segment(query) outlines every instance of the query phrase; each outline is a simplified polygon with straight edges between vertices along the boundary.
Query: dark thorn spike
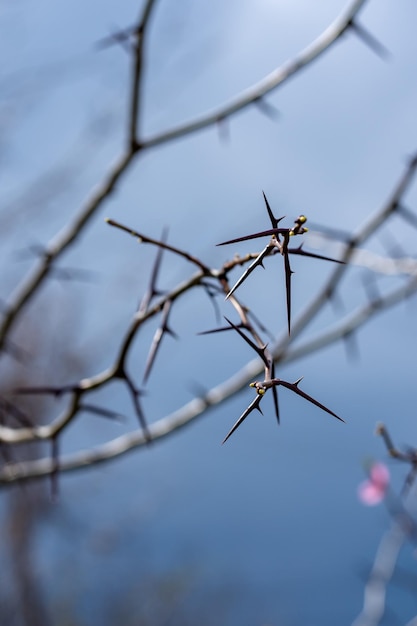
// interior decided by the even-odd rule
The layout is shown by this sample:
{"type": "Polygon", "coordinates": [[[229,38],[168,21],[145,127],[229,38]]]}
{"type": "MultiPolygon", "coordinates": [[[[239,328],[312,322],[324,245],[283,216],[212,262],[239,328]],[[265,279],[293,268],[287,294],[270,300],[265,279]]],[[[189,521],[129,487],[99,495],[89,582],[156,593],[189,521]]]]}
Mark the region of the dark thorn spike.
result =
{"type": "Polygon", "coordinates": [[[295,383],[289,383],[285,381],[279,379],[279,381],[277,384],[281,385],[287,388],[324,411],[343,422],[345,421],[341,418],[331,410],[309,395],[297,387],[295,383]]]}
{"type": "Polygon", "coordinates": [[[283,252],[285,272],[286,290],[287,317],[288,331],[289,336],[291,332],[291,274],[293,273],[290,267],[288,251],[288,243],[289,235],[286,235],[284,242],[283,252]]]}
{"type": "MultiPolygon", "coordinates": [[[[159,274],[164,252],[164,248],[158,246],[157,252],[151,274],[150,279],[149,286],[147,291],[143,297],[138,310],[141,313],[145,312],[150,304],[154,296],[162,295],[161,293],[156,287],[156,285],[159,274]]],[[[161,241],[164,245],[167,241],[168,235],[168,228],[164,227],[162,231],[161,237],[161,241]]]]}
{"type": "Polygon", "coordinates": [[[250,338],[245,335],[239,327],[235,325],[226,317],[225,318],[226,320],[238,333],[256,352],[261,358],[268,368],[270,364],[265,354],[265,350],[266,346],[261,348],[254,343],[250,338]]]}
{"type": "Polygon", "coordinates": [[[246,418],[253,410],[257,409],[261,400],[263,396],[257,394],[256,396],[249,406],[239,418],[228,433],[222,442],[222,446],[230,437],[243,422],[246,418]]]}
{"type": "Polygon", "coordinates": [[[143,377],[143,384],[145,384],[149,377],[157,355],[161,345],[164,334],[169,334],[174,337],[178,338],[175,332],[168,327],[168,319],[172,305],[172,301],[168,300],[164,303],[163,312],[163,317],[161,325],[155,332],[148,355],[145,367],[145,371],[143,377]]]}
{"type": "Polygon", "coordinates": [[[307,252],[303,249],[301,244],[298,248],[288,249],[288,253],[291,254],[299,255],[322,260],[325,260],[341,264],[347,264],[343,261],[339,260],[328,257],[327,256],[309,252],[307,252]]]}
{"type": "Polygon", "coordinates": [[[67,385],[69,386],[55,387],[32,387],[16,388],[13,393],[22,394],[48,394],[56,396],[54,397],[59,397],[64,394],[78,391],[79,390],[78,386],[74,385],[67,385]]]}
{"type": "Polygon", "coordinates": [[[280,113],[277,108],[273,106],[262,97],[260,97],[254,100],[255,107],[256,105],[260,112],[267,116],[270,119],[274,121],[279,117],[280,113]]]}
{"type": "Polygon", "coordinates": [[[109,419],[117,421],[126,420],[125,416],[124,416],[117,412],[97,406],[88,404],[80,404],[79,409],[81,411],[85,411],[109,419]]]}
{"type": "Polygon", "coordinates": [[[0,397],[1,414],[6,413],[12,417],[22,426],[32,428],[34,425],[32,421],[21,409],[2,397],[0,397]]]}
{"type": "Polygon", "coordinates": [[[204,331],[198,332],[197,335],[201,336],[218,333],[221,332],[229,331],[233,330],[232,327],[228,326],[229,327],[221,327],[204,331]]]}
{"type": "Polygon", "coordinates": [[[412,226],[416,228],[417,228],[417,216],[410,210],[406,207],[402,205],[397,205],[397,213],[407,222],[412,226]]]}
{"type": "Polygon", "coordinates": [[[258,256],[250,265],[241,276],[233,286],[226,296],[226,301],[259,265],[263,266],[262,262],[264,258],[270,254],[275,248],[274,246],[268,245],[263,250],[258,256]]]}
{"type": "Polygon", "coordinates": [[[221,319],[221,314],[219,305],[217,300],[216,299],[216,292],[211,289],[211,286],[201,282],[200,284],[202,285],[213,306],[215,317],[216,322],[219,324],[221,319]]]}
{"type": "Polygon", "coordinates": [[[131,395],[137,417],[142,428],[145,439],[147,443],[151,443],[152,439],[147,424],[144,414],[139,401],[139,397],[140,393],[133,384],[130,378],[125,374],[124,378],[131,395]]]}
{"type": "MultiPolygon", "coordinates": [[[[280,424],[280,416],[279,409],[278,396],[277,385],[273,385],[272,388],[272,392],[274,405],[275,413],[278,425],[280,424]]],[[[275,363],[276,362],[272,361],[271,368],[271,373],[273,380],[275,377],[275,363]]]]}
{"type": "Polygon", "coordinates": [[[289,228],[280,229],[282,228],[273,228],[267,230],[258,232],[250,235],[244,236],[216,244],[217,246],[221,246],[253,239],[259,238],[265,236],[279,235],[280,234],[284,235],[289,232],[289,228]]]}
{"type": "Polygon", "coordinates": [[[271,209],[265,193],[266,192],[262,191],[267,210],[272,227],[275,229],[277,228],[278,224],[285,217],[275,218],[271,209]]]}
{"type": "Polygon", "coordinates": [[[178,334],[169,327],[167,325],[164,329],[164,333],[165,332],[174,338],[178,340],[179,338],[178,334]]]}
{"type": "Polygon", "coordinates": [[[266,333],[272,342],[275,338],[274,334],[269,331],[265,326],[252,311],[247,311],[247,313],[248,317],[252,319],[259,328],[261,332],[266,333]]]}

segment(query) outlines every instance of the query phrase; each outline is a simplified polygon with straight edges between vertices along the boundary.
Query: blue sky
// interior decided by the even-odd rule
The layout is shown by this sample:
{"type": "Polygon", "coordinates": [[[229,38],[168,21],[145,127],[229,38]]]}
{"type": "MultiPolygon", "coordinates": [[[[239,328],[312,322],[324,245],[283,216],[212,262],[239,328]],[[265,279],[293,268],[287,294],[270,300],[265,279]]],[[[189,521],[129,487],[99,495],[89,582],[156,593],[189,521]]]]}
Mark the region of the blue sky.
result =
{"type": "MultiPolygon", "coordinates": [[[[247,391],[153,451],[143,451],[125,460],[63,481],[63,507],[76,509],[86,528],[75,540],[81,545],[97,528],[118,534],[135,519],[150,539],[149,568],[190,562],[200,567],[197,586],[236,578],[242,589],[267,587],[262,602],[286,624],[306,623],[304,610],[322,625],[353,618],[360,605],[363,582],[354,569],[370,560],[387,517],[382,510],[364,511],[356,501],[356,485],[363,476],[362,462],[366,456],[384,456],[381,443],[372,436],[376,421],[386,421],[398,443],[414,443],[417,434],[414,425],[415,386],[414,305],[385,314],[359,333],[360,361],[347,363],[342,345],[284,367],[279,375],[289,380],[305,375],[305,388],[346,418],[344,426],[297,399],[283,395],[283,425],[278,431],[271,413],[248,420],[226,448],[218,444],[249,400],[247,391]],[[277,603],[265,580],[277,580],[289,595],[277,603]],[[305,590],[315,586],[328,612],[305,590]],[[337,580],[340,584],[331,603],[326,592],[337,580]]],[[[90,269],[100,278],[93,285],[48,286],[51,331],[61,335],[63,322],[69,326],[76,351],[87,351],[91,375],[109,363],[146,283],[153,253],[103,224],[107,215],[158,238],[164,224],[170,227],[170,240],[216,266],[235,250],[214,248],[219,241],[265,227],[261,190],[265,190],[276,214],[286,214],[291,220],[302,211],[316,222],[353,230],[383,204],[403,170],[407,158],[417,149],[416,6],[412,1],[370,0],[359,20],[391,52],[388,61],[383,61],[351,34],[332,51],[266,99],[281,112],[273,122],[251,107],[229,122],[230,140],[222,142],[215,128],[151,151],[139,158],[77,246],[66,254],[62,264],[90,269]]],[[[30,266],[31,260],[16,261],[15,251],[50,239],[74,213],[120,152],[124,136],[129,57],[118,46],[98,53],[93,44],[115,28],[130,24],[138,14],[137,2],[61,2],[0,2],[0,32],[3,63],[0,73],[0,105],[2,206],[0,222],[4,234],[0,259],[12,271],[3,280],[5,295],[30,266]]],[[[153,16],[147,60],[143,129],[145,137],[222,104],[308,45],[346,7],[344,2],[245,0],[171,3],[161,0],[153,16]]],[[[167,338],[157,368],[161,380],[152,378],[147,408],[154,420],[189,400],[192,383],[217,384],[251,357],[246,346],[234,341],[232,350],[224,351],[222,341],[195,338],[194,333],[214,325],[213,315],[201,298],[189,297],[172,319],[182,343],[167,338]],[[197,352],[196,367],[188,367],[197,352]]],[[[271,280],[282,281],[282,274],[271,263],[244,295],[256,302],[256,311],[278,333],[285,323],[284,300],[270,291],[271,280]]],[[[68,434],[67,450],[118,435],[120,426],[88,419],[68,434]]],[[[294,280],[294,310],[298,310],[329,270],[324,266],[299,262],[294,280]]],[[[131,548],[143,539],[133,533],[129,544],[109,552],[106,566],[132,572],[131,548]]],[[[165,288],[185,277],[189,269],[171,259],[164,263],[165,288]]],[[[139,342],[130,366],[140,374],[154,327],[139,342]]],[[[353,272],[347,281],[345,306],[360,297],[362,272],[353,272]]],[[[402,227],[386,232],[415,254],[415,233],[402,227]]],[[[111,390],[102,400],[130,412],[125,396],[111,390]]],[[[65,533],[53,518],[49,526],[64,556],[65,533]]],[[[314,326],[324,327],[337,314],[330,312],[314,326]]],[[[417,200],[415,185],[406,200],[411,209],[417,200]]],[[[372,250],[385,251],[379,240],[369,243],[372,250]]]]}

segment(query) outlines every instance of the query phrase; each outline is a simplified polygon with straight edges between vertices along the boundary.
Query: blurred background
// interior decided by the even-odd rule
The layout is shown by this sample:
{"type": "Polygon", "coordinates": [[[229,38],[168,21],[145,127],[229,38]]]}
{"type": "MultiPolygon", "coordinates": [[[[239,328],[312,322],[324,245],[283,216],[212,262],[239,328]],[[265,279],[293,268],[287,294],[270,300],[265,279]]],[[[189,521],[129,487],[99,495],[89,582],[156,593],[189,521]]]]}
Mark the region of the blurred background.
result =
{"type": "MultiPolygon", "coordinates": [[[[357,499],[367,460],[387,455],[374,433],[376,422],[385,421],[398,444],[417,444],[414,406],[416,398],[415,301],[410,300],[377,317],[355,335],[355,345],[339,343],[278,369],[279,377],[292,381],[304,375],[303,388],[347,420],[343,425],[292,394],[281,393],[282,424],[278,430],[272,408],[251,416],[224,447],[219,444],[252,397],[248,389],[165,440],[107,464],[61,476],[59,501],[51,504],[48,480],[3,489],[0,498],[1,523],[0,624],[76,626],[213,624],[286,626],[350,624],[361,610],[364,586],[382,533],[391,521],[383,506],[367,510],[357,499]]],[[[417,147],[416,6],[412,1],[368,0],[359,20],[391,53],[384,61],[352,34],[347,34],[329,52],[266,99],[279,113],[271,120],[253,106],[231,119],[224,133],[212,128],[142,154],[79,241],[64,256],[58,273],[45,284],[12,335],[21,353],[2,358],[2,393],[22,384],[61,385],[97,373],[110,364],[149,279],[155,251],[104,224],[108,215],[157,239],[166,225],[171,244],[190,251],[212,267],[218,267],[237,250],[214,247],[220,241],[268,227],[261,193],[264,189],[276,215],[286,215],[291,222],[302,211],[315,223],[352,232],[384,204],[417,147]]],[[[103,49],[95,44],[113,32],[136,22],[142,2],[0,0],[0,175],[1,297],[3,303],[36,261],[38,250],[69,222],[121,152],[126,133],[130,56],[120,44],[103,49]]],[[[198,115],[232,98],[311,43],[345,8],[346,2],[294,0],[184,0],[180,3],[159,0],[152,19],[147,48],[142,127],[145,138],[198,115]]],[[[183,405],[197,390],[219,384],[254,355],[238,337],[200,337],[196,334],[218,324],[207,296],[190,293],[173,311],[170,323],[180,339],[165,338],[143,403],[151,423],[183,405]]],[[[100,403],[127,416],[122,424],[82,414],[63,436],[61,454],[98,445],[136,426],[127,390],[115,384],[100,393],[100,403]]],[[[275,335],[285,332],[286,319],[283,269],[272,262],[242,289],[242,297],[275,335]]],[[[348,272],[339,308],[329,306],[307,331],[313,335],[349,312],[365,295],[370,281],[382,290],[403,278],[374,275],[367,267],[348,272]]],[[[386,624],[405,624],[417,612],[415,560],[406,550],[388,597],[386,624]]],[[[293,315],[314,295],[333,268],[298,257],[293,263],[293,315]]],[[[417,233],[394,218],[366,247],[380,255],[416,255],[417,233]]],[[[37,421],[46,422],[56,415],[62,399],[24,397],[23,408],[37,421]]],[[[175,258],[164,256],[160,288],[169,289],[190,275],[190,267],[175,258]]],[[[139,381],[156,323],[138,337],[128,365],[139,381]]],[[[390,463],[394,487],[402,483],[405,468],[390,463]]],[[[407,207],[417,209],[416,185],[407,193],[407,207]]],[[[24,450],[27,459],[40,453],[39,445],[24,450]]]]}

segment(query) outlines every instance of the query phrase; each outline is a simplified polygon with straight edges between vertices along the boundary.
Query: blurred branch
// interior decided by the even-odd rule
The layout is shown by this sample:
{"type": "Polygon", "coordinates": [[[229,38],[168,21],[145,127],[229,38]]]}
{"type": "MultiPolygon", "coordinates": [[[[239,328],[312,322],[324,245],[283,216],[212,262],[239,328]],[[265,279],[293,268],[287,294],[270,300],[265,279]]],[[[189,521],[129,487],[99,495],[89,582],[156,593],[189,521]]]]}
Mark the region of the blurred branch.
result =
{"type": "Polygon", "coordinates": [[[393,522],[392,527],[384,535],[379,545],[373,566],[365,589],[363,607],[361,614],[354,621],[352,626],[378,626],[385,612],[387,587],[394,573],[399,553],[406,539],[406,533],[397,523],[393,522]]]}
{"type": "Polygon", "coordinates": [[[286,62],[259,81],[238,95],[229,103],[219,107],[211,112],[207,113],[196,119],[143,140],[140,144],[142,148],[151,148],[199,131],[224,121],[253,104],[259,106],[260,101],[264,105],[263,97],[276,89],[321,56],[325,52],[356,24],[356,17],[367,0],[354,0],[349,6],[345,13],[338,18],[315,40],[293,59],[286,62]]]}
{"type": "MultiPolygon", "coordinates": [[[[416,257],[404,255],[395,257],[378,254],[369,250],[359,249],[351,256],[350,265],[353,265],[370,270],[374,273],[389,276],[395,276],[401,274],[405,276],[417,276],[417,261],[416,257]]],[[[309,239],[309,245],[318,249],[322,249],[326,247],[331,239],[316,230],[309,239]]],[[[345,244],[341,243],[336,248],[336,250],[346,250],[345,244]]]]}
{"type": "Polygon", "coordinates": [[[280,361],[286,363],[294,361],[306,356],[349,336],[352,333],[358,330],[377,315],[416,294],[417,290],[417,277],[413,277],[403,286],[392,290],[388,293],[372,300],[360,307],[344,318],[333,327],[316,336],[315,338],[307,340],[296,347],[288,349],[280,361]]]}

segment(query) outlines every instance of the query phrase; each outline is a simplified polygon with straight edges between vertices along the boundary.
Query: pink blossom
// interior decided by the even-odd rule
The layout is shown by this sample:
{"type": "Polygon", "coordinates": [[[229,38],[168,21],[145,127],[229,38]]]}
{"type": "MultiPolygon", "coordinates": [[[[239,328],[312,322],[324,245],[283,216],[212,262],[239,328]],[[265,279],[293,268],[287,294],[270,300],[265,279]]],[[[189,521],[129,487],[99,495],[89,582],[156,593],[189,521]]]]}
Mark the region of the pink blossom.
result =
{"type": "Polygon", "coordinates": [[[358,495],[363,504],[370,506],[378,504],[384,499],[388,488],[390,477],[388,468],[382,463],[375,463],[370,467],[369,474],[369,478],[360,484],[358,490],[358,495]]]}

